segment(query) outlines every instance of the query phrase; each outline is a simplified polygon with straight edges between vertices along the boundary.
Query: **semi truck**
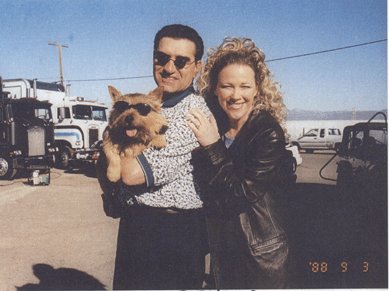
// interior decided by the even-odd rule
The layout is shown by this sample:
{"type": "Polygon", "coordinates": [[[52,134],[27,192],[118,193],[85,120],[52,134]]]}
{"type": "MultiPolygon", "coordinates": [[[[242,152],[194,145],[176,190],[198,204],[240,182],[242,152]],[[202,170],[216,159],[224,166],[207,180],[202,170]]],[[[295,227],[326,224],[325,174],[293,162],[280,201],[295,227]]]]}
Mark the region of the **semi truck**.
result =
{"type": "Polygon", "coordinates": [[[94,164],[97,160],[103,132],[108,125],[107,116],[107,106],[102,103],[95,101],[86,100],[82,97],[76,96],[69,96],[69,88],[65,88],[61,84],[44,82],[26,79],[9,79],[3,81],[3,88],[9,92],[12,99],[29,98],[36,98],[37,100],[50,102],[52,105],[51,110],[54,126],[54,135],[55,145],[58,149],[56,156],[56,166],[62,168],[79,168],[84,164],[94,164]]]}
{"type": "Polygon", "coordinates": [[[10,98],[9,92],[3,90],[1,77],[0,80],[0,179],[12,179],[21,171],[28,171],[34,174],[34,178],[42,179],[36,184],[44,184],[48,185],[50,182],[50,168],[53,166],[56,149],[54,139],[54,129],[50,103],[30,98],[22,98],[14,99],[10,98]]]}

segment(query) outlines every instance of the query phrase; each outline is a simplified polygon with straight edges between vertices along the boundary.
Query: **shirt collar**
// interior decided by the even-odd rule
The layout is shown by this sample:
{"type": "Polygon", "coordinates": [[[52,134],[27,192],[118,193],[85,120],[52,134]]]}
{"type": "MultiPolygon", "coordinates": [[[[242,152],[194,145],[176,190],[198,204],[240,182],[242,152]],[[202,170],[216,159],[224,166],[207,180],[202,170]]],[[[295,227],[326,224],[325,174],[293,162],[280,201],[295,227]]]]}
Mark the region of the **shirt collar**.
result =
{"type": "Polygon", "coordinates": [[[164,108],[168,108],[173,107],[186,97],[191,94],[194,93],[194,89],[193,86],[190,86],[184,91],[174,94],[170,95],[168,99],[164,100],[162,106],[164,108]]]}

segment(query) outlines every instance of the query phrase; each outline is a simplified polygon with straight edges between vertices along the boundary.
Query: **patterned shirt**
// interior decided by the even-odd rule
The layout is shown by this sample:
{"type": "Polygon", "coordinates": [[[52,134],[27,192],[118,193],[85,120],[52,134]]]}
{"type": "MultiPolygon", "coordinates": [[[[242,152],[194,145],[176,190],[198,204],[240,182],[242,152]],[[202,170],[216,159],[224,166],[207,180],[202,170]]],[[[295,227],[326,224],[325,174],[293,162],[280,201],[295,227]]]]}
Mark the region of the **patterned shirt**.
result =
{"type": "Polygon", "coordinates": [[[187,124],[186,117],[189,110],[193,108],[198,108],[208,115],[211,114],[205,102],[204,98],[194,93],[192,87],[169,102],[165,102],[162,107],[162,114],[167,118],[168,124],[168,129],[165,134],[167,142],[167,146],[161,149],[149,148],[145,150],[142,154],[138,156],[138,160],[142,168],[145,175],[147,187],[147,192],[134,194],[137,204],[163,208],[170,207],[181,209],[195,209],[203,207],[203,203],[200,198],[199,187],[195,184],[192,173],[193,167],[190,162],[192,150],[199,146],[196,138],[194,134],[187,124]]]}

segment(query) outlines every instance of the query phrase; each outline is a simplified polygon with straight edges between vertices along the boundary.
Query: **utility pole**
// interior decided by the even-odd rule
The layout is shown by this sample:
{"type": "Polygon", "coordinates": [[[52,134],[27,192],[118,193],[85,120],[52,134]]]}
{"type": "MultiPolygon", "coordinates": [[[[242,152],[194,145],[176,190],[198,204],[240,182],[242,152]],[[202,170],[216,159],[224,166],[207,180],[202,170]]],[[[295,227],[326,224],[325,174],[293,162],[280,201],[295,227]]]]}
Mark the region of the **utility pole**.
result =
{"type": "Polygon", "coordinates": [[[60,76],[60,81],[63,87],[64,87],[64,83],[62,69],[62,48],[68,48],[68,46],[66,45],[61,45],[60,43],[54,42],[49,42],[48,45],[56,46],[58,50],[59,58],[60,76]]]}

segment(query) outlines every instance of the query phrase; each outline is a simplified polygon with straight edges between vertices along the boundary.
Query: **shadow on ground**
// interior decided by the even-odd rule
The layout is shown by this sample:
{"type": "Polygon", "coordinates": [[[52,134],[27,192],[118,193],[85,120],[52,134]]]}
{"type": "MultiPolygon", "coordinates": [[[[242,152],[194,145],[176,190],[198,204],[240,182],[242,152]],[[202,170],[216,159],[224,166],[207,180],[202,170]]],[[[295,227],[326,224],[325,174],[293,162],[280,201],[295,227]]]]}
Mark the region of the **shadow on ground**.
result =
{"type": "Polygon", "coordinates": [[[56,269],[51,266],[47,264],[35,264],[32,268],[35,276],[39,279],[39,283],[33,284],[34,283],[29,283],[22,286],[17,286],[16,290],[20,291],[25,290],[106,290],[106,287],[102,283],[92,276],[84,272],[75,269],[69,268],[60,268],[56,269]]]}
{"type": "Polygon", "coordinates": [[[339,190],[336,186],[319,184],[303,184],[297,184],[296,192],[291,195],[288,207],[290,209],[288,230],[291,247],[291,274],[292,288],[388,288],[387,225],[387,189],[381,189],[375,192],[370,189],[363,189],[350,193],[339,190]]]}

